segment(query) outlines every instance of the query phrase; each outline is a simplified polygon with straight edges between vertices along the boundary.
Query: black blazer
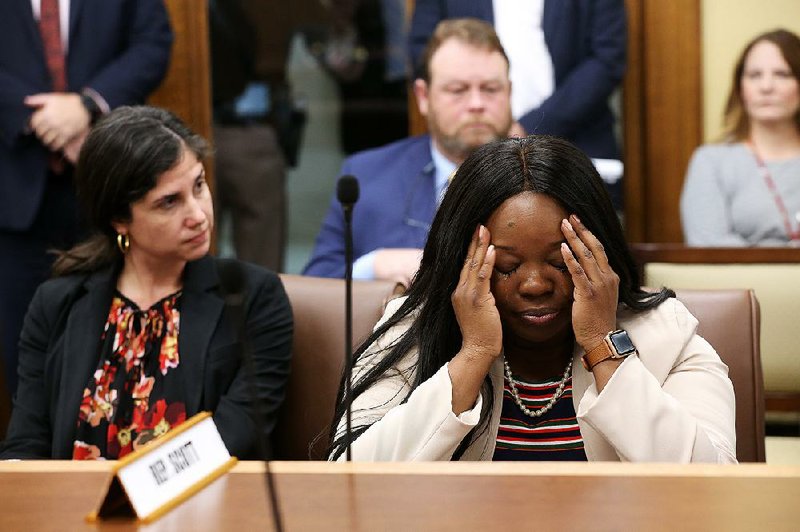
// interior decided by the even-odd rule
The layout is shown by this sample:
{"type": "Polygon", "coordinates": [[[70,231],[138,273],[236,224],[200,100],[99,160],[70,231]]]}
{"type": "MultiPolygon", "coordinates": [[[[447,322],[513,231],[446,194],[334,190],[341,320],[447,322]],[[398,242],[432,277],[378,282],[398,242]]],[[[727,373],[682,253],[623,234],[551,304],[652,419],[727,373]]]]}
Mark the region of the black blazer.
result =
{"type": "MultiPolygon", "coordinates": [[[[101,337],[115,289],[118,267],[110,267],[94,273],[74,275],[50,280],[39,287],[28,310],[20,340],[19,383],[7,437],[0,449],[0,458],[71,458],[82,393],[98,364],[101,337]]],[[[230,453],[241,458],[255,458],[257,449],[257,431],[252,415],[253,408],[246,370],[240,355],[241,347],[231,310],[226,308],[217,268],[221,260],[206,256],[185,266],[179,338],[180,363],[185,381],[187,417],[205,410],[210,412],[230,453]]],[[[246,317],[247,338],[253,354],[257,393],[265,406],[265,437],[270,437],[284,396],[290,365],[293,320],[289,302],[279,277],[261,267],[239,262],[247,291],[242,314],[246,317]]]]}

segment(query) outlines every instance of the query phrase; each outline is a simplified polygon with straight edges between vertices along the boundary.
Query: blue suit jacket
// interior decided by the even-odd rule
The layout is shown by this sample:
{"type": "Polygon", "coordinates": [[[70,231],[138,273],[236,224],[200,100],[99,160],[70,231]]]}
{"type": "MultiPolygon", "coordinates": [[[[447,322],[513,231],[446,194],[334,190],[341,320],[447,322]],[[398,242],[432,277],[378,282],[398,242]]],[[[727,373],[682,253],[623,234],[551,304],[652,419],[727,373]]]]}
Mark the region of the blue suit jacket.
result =
{"type": "MultiPolygon", "coordinates": [[[[545,0],[542,24],[546,44],[553,61],[555,82],[555,92],[536,109],[521,117],[520,122],[528,133],[549,134],[563,137],[571,141],[592,157],[607,158],[619,158],[619,150],[613,134],[613,116],[608,106],[608,98],[623,78],[626,58],[626,12],[623,0],[545,0]]],[[[417,0],[410,32],[410,47],[414,65],[418,63],[429,38],[439,21],[450,18],[473,17],[494,23],[492,0],[417,0]]]]}
{"type": "MultiPolygon", "coordinates": [[[[430,136],[424,135],[406,139],[378,148],[358,153],[346,159],[342,167],[342,175],[351,174],[359,180],[360,196],[353,210],[353,242],[355,259],[378,248],[397,247],[423,248],[436,210],[435,185],[435,171],[430,148],[430,136]]],[[[344,219],[341,206],[334,195],[317,239],[312,256],[303,273],[312,276],[343,278],[345,273],[344,254],[344,219]]]]}
{"type": "MultiPolygon", "coordinates": [[[[66,66],[68,90],[73,93],[89,86],[103,96],[112,108],[125,104],[141,103],[162,79],[168,64],[172,40],[172,34],[163,0],[71,0],[68,53],[66,66]]],[[[29,228],[38,210],[46,181],[48,150],[26,129],[32,110],[22,103],[27,95],[53,91],[45,61],[43,45],[30,0],[1,0],[0,5],[0,32],[3,44],[0,48],[0,229],[25,230],[29,228]]]]}

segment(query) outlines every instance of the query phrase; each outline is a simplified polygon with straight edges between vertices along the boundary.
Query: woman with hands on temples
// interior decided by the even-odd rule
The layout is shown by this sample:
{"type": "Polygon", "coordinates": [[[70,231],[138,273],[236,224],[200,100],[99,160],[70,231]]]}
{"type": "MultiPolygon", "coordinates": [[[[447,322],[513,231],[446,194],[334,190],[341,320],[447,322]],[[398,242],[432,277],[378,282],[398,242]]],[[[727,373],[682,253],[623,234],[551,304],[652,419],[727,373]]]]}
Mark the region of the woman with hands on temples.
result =
{"type": "Polygon", "coordinates": [[[477,150],[460,167],[435,217],[419,270],[406,295],[391,302],[375,330],[354,355],[352,437],[345,432],[346,405],[341,386],[331,436],[329,459],[342,459],[350,443],[354,460],[579,460],[687,462],[735,462],[734,394],[726,367],[712,347],[696,333],[697,321],[668,289],[644,291],[617,217],[601,180],[588,157],[567,141],[545,135],[494,142],[477,150]]]}

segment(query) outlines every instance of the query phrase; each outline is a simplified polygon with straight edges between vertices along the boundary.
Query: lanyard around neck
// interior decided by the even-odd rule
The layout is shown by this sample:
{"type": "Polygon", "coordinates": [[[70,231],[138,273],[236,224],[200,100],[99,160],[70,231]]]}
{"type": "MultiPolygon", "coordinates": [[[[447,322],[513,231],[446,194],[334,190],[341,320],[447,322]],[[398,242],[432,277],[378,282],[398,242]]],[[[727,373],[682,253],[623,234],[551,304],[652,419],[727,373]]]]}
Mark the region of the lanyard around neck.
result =
{"type": "Polygon", "coordinates": [[[792,227],[791,219],[782,197],[779,192],[765,161],[761,158],[752,142],[748,142],[747,144],[755,159],[761,175],[772,195],[775,204],[783,220],[784,227],[790,240],[800,240],[800,227],[795,231],[792,227]]]}

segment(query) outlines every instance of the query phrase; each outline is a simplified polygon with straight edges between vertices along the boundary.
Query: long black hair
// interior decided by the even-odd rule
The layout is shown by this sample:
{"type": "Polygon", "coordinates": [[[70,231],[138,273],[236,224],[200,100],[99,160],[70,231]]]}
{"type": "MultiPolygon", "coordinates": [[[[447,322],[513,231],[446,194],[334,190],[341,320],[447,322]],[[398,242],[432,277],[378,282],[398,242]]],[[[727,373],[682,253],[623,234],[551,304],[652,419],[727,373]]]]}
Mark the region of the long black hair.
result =
{"type": "Polygon", "coordinates": [[[80,272],[92,272],[122,256],[115,244],[116,234],[111,221],[130,221],[132,204],[142,198],[156,186],[159,177],[176,165],[185,150],[193,152],[201,162],[210,150],[206,141],[191,130],[173,114],[163,109],[145,106],[118,107],[97,122],[85,140],[78,159],[75,177],[78,198],[84,215],[92,230],[92,235],[86,240],[59,254],[53,266],[53,274],[57,276],[80,272]]]}
{"type": "MultiPolygon", "coordinates": [[[[470,155],[459,168],[445,195],[433,222],[418,271],[409,289],[406,300],[394,315],[372,333],[353,355],[358,359],[372,343],[390,328],[416,310],[410,327],[385,353],[380,361],[352,384],[353,397],[358,397],[378,381],[412,349],[419,350],[410,393],[452,359],[461,348],[462,337],[451,302],[451,294],[455,290],[471,239],[478,224],[486,224],[489,217],[506,200],[523,192],[542,193],[558,201],[568,213],[575,213],[604,246],[610,265],[620,278],[619,303],[636,312],[653,308],[675,294],[670,290],[647,292],[642,290],[639,274],[624,237],[623,230],[601,179],[590,159],[570,142],[554,137],[535,135],[524,138],[500,140],[483,146],[470,155]]],[[[349,443],[346,434],[337,434],[337,428],[346,410],[341,383],[330,433],[329,457],[335,458],[342,454],[349,443]]],[[[454,455],[454,459],[460,456],[485,423],[480,423],[462,442],[454,455]]],[[[493,392],[488,376],[481,393],[489,399],[493,392]]],[[[485,399],[482,420],[487,421],[492,401],[485,399]]],[[[358,438],[370,425],[354,427],[352,439],[358,438]]]]}

